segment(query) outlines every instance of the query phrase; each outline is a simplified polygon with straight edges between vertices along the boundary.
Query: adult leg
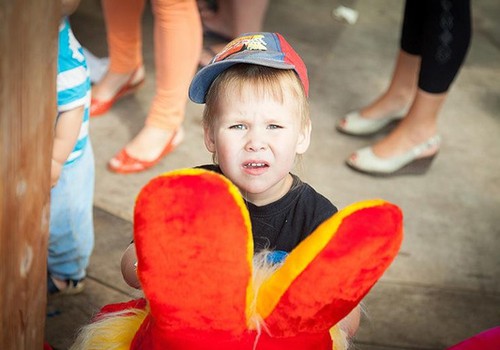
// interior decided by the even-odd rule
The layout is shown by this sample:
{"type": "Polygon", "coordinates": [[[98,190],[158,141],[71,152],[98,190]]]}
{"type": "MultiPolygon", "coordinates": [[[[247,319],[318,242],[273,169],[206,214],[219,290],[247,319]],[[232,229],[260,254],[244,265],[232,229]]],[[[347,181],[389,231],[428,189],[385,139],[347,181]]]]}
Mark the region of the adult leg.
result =
{"type": "Polygon", "coordinates": [[[408,0],[405,4],[400,43],[401,48],[398,54],[396,63],[389,86],[385,92],[373,102],[360,110],[360,115],[365,118],[370,119],[384,118],[389,115],[393,115],[399,112],[409,105],[413,99],[417,88],[417,80],[420,67],[420,60],[421,42],[424,13],[424,9],[418,1],[408,0]]]}
{"type": "Polygon", "coordinates": [[[133,158],[145,161],[152,161],[157,159],[169,142],[179,143],[182,136],[178,131],[183,121],[186,107],[189,85],[196,70],[202,43],[202,34],[200,18],[195,0],[186,1],[174,0],[158,0],[153,2],[153,8],[155,19],[154,30],[156,81],[156,92],[144,127],[139,133],[126,147],[126,152],[133,158]],[[171,140],[176,132],[176,140],[171,140]]]}
{"type": "MultiPolygon", "coordinates": [[[[470,4],[469,0],[443,0],[439,1],[429,0],[425,5],[420,2],[420,6],[426,6],[427,14],[425,18],[423,36],[426,40],[422,41],[422,59],[418,83],[418,90],[409,112],[405,118],[391,134],[373,146],[375,155],[385,158],[398,155],[425,141],[437,133],[437,119],[442,106],[446,99],[448,91],[464,60],[470,41],[471,25],[470,4]]],[[[432,149],[428,149],[428,153],[437,152],[437,146],[432,149]]]]}
{"type": "Polygon", "coordinates": [[[417,77],[420,65],[420,57],[416,55],[410,54],[400,49],[396,62],[391,81],[386,91],[373,102],[367,106],[361,109],[360,114],[363,118],[372,119],[383,118],[387,116],[396,114],[408,106],[415,94],[417,87],[417,77]]]}
{"type": "Polygon", "coordinates": [[[266,12],[267,12],[268,0],[232,0],[233,4],[233,36],[237,36],[247,32],[257,32],[262,31],[266,12]]]}
{"type": "Polygon", "coordinates": [[[207,16],[206,18],[202,18],[207,29],[211,30],[229,37],[235,37],[246,32],[258,32],[262,30],[263,24],[268,6],[269,0],[219,0],[217,12],[215,12],[213,16],[207,16]]]}
{"type": "Polygon", "coordinates": [[[105,101],[112,99],[121,88],[128,82],[132,85],[143,80],[145,74],[143,66],[142,53],[142,42],[141,19],[144,7],[145,0],[102,0],[103,11],[106,25],[108,48],[110,60],[110,65],[108,70],[101,81],[92,87],[92,96],[94,100],[105,101]]]}
{"type": "MultiPolygon", "coordinates": [[[[403,157],[407,160],[406,164],[400,163],[404,166],[421,158],[429,157],[437,152],[439,148],[439,140],[436,136],[437,132],[437,120],[439,112],[447,96],[447,92],[463,62],[470,43],[471,22],[470,5],[469,0],[462,0],[420,1],[408,0],[407,4],[420,5],[427,12],[423,20],[422,39],[420,43],[421,59],[418,84],[418,89],[409,111],[401,123],[385,138],[378,142],[368,150],[361,150],[353,154],[348,160],[348,164],[356,169],[368,172],[375,167],[380,174],[387,165],[387,170],[396,163],[394,159],[403,157]]],[[[404,43],[402,39],[402,49],[406,49],[404,43]]]]}
{"type": "MultiPolygon", "coordinates": [[[[374,154],[382,158],[388,158],[400,155],[406,152],[412,148],[424,142],[433,136],[437,134],[437,116],[446,98],[447,93],[435,94],[428,93],[420,89],[418,89],[413,102],[406,116],[389,135],[372,146],[374,154]]],[[[440,145],[435,145],[425,151],[421,156],[423,157],[437,152],[440,145]]]]}
{"type": "MultiPolygon", "coordinates": [[[[251,32],[257,32],[262,31],[262,29],[269,0],[223,0],[219,2],[219,7],[215,15],[207,18],[204,22],[205,26],[212,31],[219,33],[226,37],[233,38],[241,34],[251,32]]],[[[219,53],[228,42],[215,43],[204,49],[200,58],[200,65],[204,66],[208,64],[213,57],[215,53],[219,53]]]]}
{"type": "Polygon", "coordinates": [[[233,29],[233,9],[235,4],[233,0],[217,0],[217,7],[215,10],[207,8],[206,6],[200,10],[200,14],[203,24],[204,30],[218,34],[224,37],[231,38],[236,36],[233,29]]]}
{"type": "Polygon", "coordinates": [[[371,103],[357,111],[350,112],[339,121],[337,125],[337,129],[342,132],[353,135],[367,135],[378,132],[391,122],[400,118],[414,97],[417,87],[417,79],[420,66],[420,61],[421,42],[424,13],[424,8],[417,2],[411,0],[406,2],[404,11],[404,15],[401,33],[401,48],[398,54],[395,66],[389,86],[380,96],[371,103]]]}

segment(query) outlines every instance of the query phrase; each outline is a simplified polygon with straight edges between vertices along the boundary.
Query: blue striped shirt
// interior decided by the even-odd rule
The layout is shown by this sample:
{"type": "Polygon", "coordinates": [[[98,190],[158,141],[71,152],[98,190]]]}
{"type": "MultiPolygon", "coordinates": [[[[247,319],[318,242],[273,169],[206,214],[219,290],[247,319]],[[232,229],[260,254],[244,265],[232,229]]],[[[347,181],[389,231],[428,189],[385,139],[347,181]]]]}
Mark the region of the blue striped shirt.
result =
{"type": "Polygon", "coordinates": [[[64,18],[61,22],[59,28],[59,45],[57,75],[57,92],[58,118],[62,112],[68,111],[84,105],[84,113],[79,135],[76,144],[65,165],[73,162],[81,156],[88,140],[90,98],[91,94],[90,81],[86,60],[81,46],[74,36],[67,18],[64,18]]]}

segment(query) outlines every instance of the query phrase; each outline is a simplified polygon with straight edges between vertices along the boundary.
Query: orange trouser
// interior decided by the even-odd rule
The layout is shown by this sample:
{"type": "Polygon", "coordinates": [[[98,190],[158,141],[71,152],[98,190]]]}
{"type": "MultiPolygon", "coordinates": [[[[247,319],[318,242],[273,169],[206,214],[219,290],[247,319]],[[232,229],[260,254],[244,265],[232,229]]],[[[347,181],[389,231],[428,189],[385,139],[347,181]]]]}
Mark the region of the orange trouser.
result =
{"type": "MultiPolygon", "coordinates": [[[[196,0],[152,0],[154,19],[154,38],[156,81],[156,90],[147,119],[145,124],[168,130],[174,130],[179,128],[183,121],[186,107],[188,87],[197,68],[202,46],[202,28],[196,0]]],[[[141,23],[145,0],[102,0],[107,30],[107,36],[110,60],[110,71],[117,73],[130,73],[143,64],[142,51],[142,38],[141,23]]]]}

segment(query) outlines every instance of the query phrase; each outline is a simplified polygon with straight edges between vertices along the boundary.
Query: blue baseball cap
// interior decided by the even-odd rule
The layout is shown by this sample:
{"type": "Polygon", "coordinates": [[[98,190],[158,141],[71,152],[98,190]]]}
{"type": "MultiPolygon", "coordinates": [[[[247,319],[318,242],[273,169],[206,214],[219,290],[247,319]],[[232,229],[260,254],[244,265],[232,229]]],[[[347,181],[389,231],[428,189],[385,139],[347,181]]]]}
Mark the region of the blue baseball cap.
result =
{"type": "Polygon", "coordinates": [[[226,45],[224,49],[213,58],[209,64],[197,72],[193,79],[189,88],[189,98],[196,103],[205,103],[205,98],[208,91],[214,80],[224,71],[234,65],[241,63],[252,64],[280,69],[290,70],[291,69],[295,71],[301,80],[306,95],[308,95],[309,85],[306,66],[300,57],[282,35],[277,33],[261,32],[254,33],[245,33],[236,38],[226,45]]]}

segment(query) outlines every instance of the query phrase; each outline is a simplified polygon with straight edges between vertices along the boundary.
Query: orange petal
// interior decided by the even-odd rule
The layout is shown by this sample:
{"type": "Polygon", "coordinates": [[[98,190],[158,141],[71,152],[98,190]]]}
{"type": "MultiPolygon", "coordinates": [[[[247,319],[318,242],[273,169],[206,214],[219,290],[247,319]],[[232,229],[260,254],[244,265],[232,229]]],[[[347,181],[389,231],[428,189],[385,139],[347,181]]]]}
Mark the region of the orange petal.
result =
{"type": "Polygon", "coordinates": [[[247,317],[251,296],[251,265],[253,246],[249,215],[239,192],[228,180],[216,173],[198,169],[186,169],[168,173],[154,179],[142,189],[136,203],[134,221],[134,234],[138,257],[139,277],[157,327],[163,332],[187,329],[228,331],[242,333],[247,327],[247,317]]]}
{"type": "Polygon", "coordinates": [[[398,252],[402,239],[402,215],[400,209],[396,206],[380,200],[374,200],[354,204],[342,210],[321,225],[288,256],[282,267],[260,287],[257,302],[257,312],[263,317],[268,328],[274,336],[292,336],[301,332],[317,333],[325,331],[342,319],[357,305],[388,267],[398,252]]]}

